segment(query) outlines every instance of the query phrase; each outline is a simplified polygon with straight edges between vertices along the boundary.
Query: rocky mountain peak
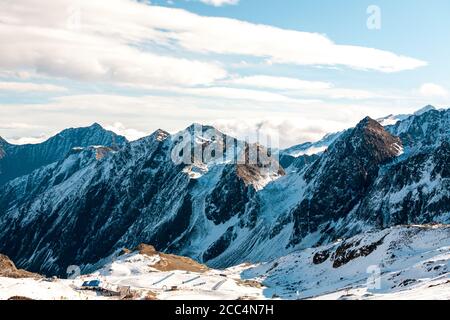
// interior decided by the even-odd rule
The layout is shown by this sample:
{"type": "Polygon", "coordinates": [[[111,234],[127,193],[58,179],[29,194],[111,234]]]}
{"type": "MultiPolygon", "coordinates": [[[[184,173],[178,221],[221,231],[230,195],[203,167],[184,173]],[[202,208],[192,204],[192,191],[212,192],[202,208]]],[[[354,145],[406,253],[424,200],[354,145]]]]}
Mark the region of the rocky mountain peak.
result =
{"type": "Polygon", "coordinates": [[[165,140],[169,137],[170,137],[170,133],[169,133],[166,131],[161,129],[157,129],[153,134],[156,140],[161,142],[165,140]]]}
{"type": "Polygon", "coordinates": [[[356,128],[373,127],[381,126],[377,121],[368,116],[363,119],[357,124],[356,128]]]}
{"type": "Polygon", "coordinates": [[[355,152],[363,152],[362,158],[370,158],[377,163],[381,163],[397,156],[402,152],[402,143],[399,137],[395,137],[385,130],[381,124],[369,117],[367,117],[358,124],[350,135],[349,140],[355,152]]]}
{"type": "Polygon", "coordinates": [[[95,123],[90,126],[86,127],[72,128],[66,129],[60,132],[57,137],[68,139],[72,139],[97,140],[97,136],[98,137],[104,140],[109,140],[110,142],[114,139],[117,144],[122,144],[126,142],[126,138],[115,133],[111,131],[104,129],[99,123],[95,123]]]}
{"type": "Polygon", "coordinates": [[[353,129],[347,131],[307,170],[304,176],[310,185],[310,197],[303,200],[297,208],[292,212],[294,220],[294,234],[291,240],[291,244],[297,244],[306,234],[317,231],[320,225],[327,222],[343,218],[356,207],[377,177],[381,166],[400,154],[402,150],[402,144],[400,139],[391,135],[376,121],[367,116],[353,129]]]}
{"type": "Polygon", "coordinates": [[[414,115],[418,116],[428,112],[431,111],[436,111],[437,109],[433,106],[432,105],[428,105],[424,107],[415,112],[414,115]]]}
{"type": "Polygon", "coordinates": [[[406,149],[413,151],[417,151],[424,147],[426,148],[431,147],[436,147],[446,140],[449,140],[450,136],[450,130],[448,129],[450,124],[450,109],[440,110],[430,109],[429,111],[416,115],[410,117],[403,121],[396,123],[395,125],[386,127],[386,129],[392,134],[401,138],[406,149]]]}
{"type": "Polygon", "coordinates": [[[92,124],[89,128],[96,129],[103,129],[103,127],[98,123],[96,122],[92,124]]]}
{"type": "Polygon", "coordinates": [[[41,143],[19,146],[8,144],[8,149],[6,154],[5,150],[0,151],[0,185],[16,178],[30,173],[36,169],[58,161],[63,159],[77,147],[84,148],[91,146],[104,146],[116,150],[127,143],[126,137],[118,135],[111,131],[106,130],[97,123],[88,127],[74,128],[65,129],[58,134],[41,143]]]}
{"type": "Polygon", "coordinates": [[[193,123],[181,132],[199,133],[203,133],[202,134],[207,132],[210,131],[220,132],[219,130],[212,126],[198,123],[193,123]]]}

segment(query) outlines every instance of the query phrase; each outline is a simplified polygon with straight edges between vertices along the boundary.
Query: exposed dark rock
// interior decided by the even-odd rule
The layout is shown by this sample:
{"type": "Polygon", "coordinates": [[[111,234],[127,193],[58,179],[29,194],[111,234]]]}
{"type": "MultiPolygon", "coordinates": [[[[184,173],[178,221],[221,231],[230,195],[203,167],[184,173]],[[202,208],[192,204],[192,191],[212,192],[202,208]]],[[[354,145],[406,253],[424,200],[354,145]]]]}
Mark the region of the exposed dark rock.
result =
{"type": "Polygon", "coordinates": [[[233,227],[230,227],[221,237],[220,239],[213,243],[203,255],[203,259],[204,261],[208,261],[215,258],[225,251],[233,240],[235,239],[236,235],[233,227]]]}
{"type": "Polygon", "coordinates": [[[380,166],[388,162],[397,156],[401,149],[401,141],[391,135],[377,122],[369,118],[365,118],[352,130],[345,133],[329,148],[327,152],[310,167],[305,174],[305,178],[312,184],[311,196],[303,200],[293,212],[295,224],[295,233],[292,238],[292,244],[297,244],[307,234],[316,231],[321,224],[331,221],[335,221],[345,216],[358,204],[377,177],[380,166]]]}
{"type": "Polygon", "coordinates": [[[348,242],[347,241],[340,245],[333,254],[331,258],[333,262],[333,268],[338,268],[344,265],[357,258],[361,257],[365,257],[369,255],[377,249],[383,243],[385,236],[379,240],[369,245],[361,246],[357,241],[356,243],[348,242]]]}
{"type": "Polygon", "coordinates": [[[0,138],[0,185],[1,185],[13,179],[30,173],[34,170],[41,167],[63,159],[76,147],[105,146],[115,149],[123,145],[127,142],[125,138],[102,128],[98,123],[91,126],[84,128],[66,129],[55,136],[42,143],[25,145],[13,145],[0,138]]]}
{"type": "Polygon", "coordinates": [[[324,251],[318,252],[313,256],[313,263],[316,265],[324,263],[326,261],[327,261],[331,254],[328,250],[324,251]]]}
{"type": "Polygon", "coordinates": [[[227,166],[224,170],[223,174],[217,186],[214,190],[208,197],[206,201],[208,205],[205,209],[205,213],[208,219],[212,221],[217,225],[225,222],[237,215],[244,213],[246,204],[249,200],[252,194],[252,190],[245,183],[236,172],[236,168],[233,166],[227,166]]]}
{"type": "MultiPolygon", "coordinates": [[[[355,128],[339,134],[324,153],[310,157],[302,156],[292,162],[287,174],[275,163],[265,164],[264,151],[270,157],[270,151],[260,149],[262,155],[256,164],[206,163],[176,164],[171,157],[176,143],[170,135],[160,129],[150,136],[125,145],[119,150],[113,147],[70,149],[61,160],[0,186],[0,250],[12,258],[20,268],[47,274],[65,275],[66,266],[92,264],[124,248],[134,248],[141,243],[152,243],[158,251],[191,257],[215,267],[221,268],[248,261],[257,262],[287,253],[294,248],[324,244],[359,233],[361,228],[368,229],[408,223],[445,222],[450,211],[450,148],[447,139],[432,145],[429,130],[414,136],[418,141],[425,136],[425,146],[400,156],[401,142],[372,119],[366,118],[355,128]],[[270,178],[280,178],[264,188],[270,178]],[[315,231],[314,236],[302,242],[315,231]]],[[[359,255],[371,254],[372,246],[357,248],[342,248],[334,262],[337,267],[359,255]]],[[[211,136],[196,140],[203,151],[215,144],[222,145],[229,139],[217,140],[211,136]]],[[[332,258],[324,252],[312,258],[314,263],[322,263],[332,258]]],[[[397,130],[402,133],[408,132],[409,124],[419,120],[407,119],[397,130]]],[[[439,112],[429,120],[443,123],[447,113],[439,112]]],[[[7,155],[9,146],[0,141],[7,155]]],[[[416,117],[431,117],[426,113],[416,117]]]]}
{"type": "Polygon", "coordinates": [[[445,141],[450,141],[450,109],[444,110],[435,110],[431,109],[419,115],[409,117],[408,119],[399,122],[392,126],[388,126],[386,129],[392,134],[400,137],[405,147],[416,149],[438,145],[445,141]]]}
{"type": "Polygon", "coordinates": [[[382,228],[400,224],[419,224],[431,222],[450,211],[450,146],[449,142],[443,142],[438,148],[430,152],[420,152],[400,162],[388,167],[376,181],[362,202],[358,212],[358,216],[382,228]],[[394,199],[391,194],[398,194],[394,199]]]}

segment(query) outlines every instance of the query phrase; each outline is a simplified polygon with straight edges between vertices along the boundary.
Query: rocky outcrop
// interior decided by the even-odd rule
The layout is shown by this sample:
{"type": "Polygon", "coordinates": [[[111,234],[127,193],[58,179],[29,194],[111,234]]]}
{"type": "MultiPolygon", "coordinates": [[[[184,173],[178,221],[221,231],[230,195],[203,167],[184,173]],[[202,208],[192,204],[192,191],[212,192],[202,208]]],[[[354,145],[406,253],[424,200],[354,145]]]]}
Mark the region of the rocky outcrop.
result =
{"type": "Polygon", "coordinates": [[[431,222],[445,222],[450,216],[450,142],[443,142],[438,148],[429,153],[423,152],[416,154],[404,160],[387,167],[371,187],[358,210],[358,217],[382,228],[402,224],[419,224],[431,222]]]}
{"type": "Polygon", "coordinates": [[[379,123],[367,117],[359,123],[356,128],[345,133],[329,148],[327,152],[310,167],[304,175],[309,184],[308,197],[301,201],[297,208],[292,212],[295,231],[290,242],[294,245],[298,243],[309,233],[317,231],[318,227],[327,222],[336,221],[346,216],[361,201],[376,178],[380,167],[399,155],[403,145],[399,139],[389,134],[379,123]]]}
{"type": "Polygon", "coordinates": [[[24,270],[18,269],[16,267],[14,263],[6,256],[2,254],[0,254],[0,277],[15,278],[42,278],[42,276],[38,274],[32,273],[24,270]]]}
{"type": "Polygon", "coordinates": [[[405,147],[409,149],[419,150],[424,147],[434,147],[439,145],[445,141],[450,141],[450,109],[442,110],[437,110],[433,108],[427,108],[426,111],[417,115],[411,116],[404,120],[396,123],[395,125],[386,127],[387,131],[396,136],[400,137],[405,147]]]}

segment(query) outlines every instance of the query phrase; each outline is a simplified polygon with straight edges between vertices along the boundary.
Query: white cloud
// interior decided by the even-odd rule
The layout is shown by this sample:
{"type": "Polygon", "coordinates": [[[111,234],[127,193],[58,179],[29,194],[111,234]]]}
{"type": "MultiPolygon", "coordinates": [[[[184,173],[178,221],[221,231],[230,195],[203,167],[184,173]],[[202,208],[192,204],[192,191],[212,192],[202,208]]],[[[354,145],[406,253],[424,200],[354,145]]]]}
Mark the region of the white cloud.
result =
{"type": "MultiPolygon", "coordinates": [[[[248,60],[250,64],[266,63],[266,67],[275,64],[289,64],[322,67],[338,67],[385,72],[393,72],[413,69],[426,65],[424,61],[390,52],[371,48],[338,44],[322,34],[290,30],[226,18],[200,16],[181,9],[159,7],[132,0],[109,0],[106,6],[104,0],[22,0],[18,1],[0,1],[0,65],[2,81],[27,81],[38,78],[49,82],[54,77],[120,85],[128,87],[163,89],[164,94],[133,97],[108,94],[65,96],[47,102],[27,105],[3,104],[0,108],[2,123],[32,123],[42,128],[30,128],[0,129],[0,134],[6,132],[11,137],[39,137],[45,127],[47,135],[65,127],[90,125],[94,122],[106,123],[111,128],[126,135],[138,135],[160,128],[176,131],[194,122],[214,123],[218,119],[235,122],[243,127],[242,118],[250,121],[248,128],[262,123],[267,130],[279,130],[285,133],[287,144],[301,142],[353,124],[368,114],[378,117],[386,114],[381,109],[373,110],[365,103],[363,107],[318,101],[321,97],[363,99],[373,96],[372,92],[333,87],[329,82],[309,81],[279,76],[251,76],[240,78],[230,78],[226,68],[237,61],[248,60]]],[[[4,82],[2,86],[17,87],[24,91],[34,89],[41,91],[57,89],[40,84],[14,84],[4,82]]]]}
{"type": "Polygon", "coordinates": [[[69,0],[51,1],[23,0],[19,3],[5,2],[0,3],[0,68],[7,70],[34,70],[41,74],[59,77],[65,77],[78,80],[101,81],[111,81],[117,83],[149,83],[160,84],[193,85],[209,83],[226,76],[226,72],[219,64],[167,55],[152,53],[141,48],[147,41],[160,42],[159,32],[146,20],[152,20],[151,7],[134,1],[124,0],[111,0],[106,7],[103,0],[84,0],[74,1],[69,0]],[[79,25],[74,26],[70,24],[72,14],[79,14],[79,25]],[[72,12],[75,4],[79,11],[72,12]]]}
{"type": "Polygon", "coordinates": [[[373,92],[365,90],[354,89],[338,88],[331,88],[333,89],[326,90],[320,93],[324,96],[326,96],[333,99],[342,99],[359,100],[379,98],[384,97],[381,95],[379,95],[373,92]]]}
{"type": "Polygon", "coordinates": [[[391,72],[413,69],[426,65],[423,61],[389,52],[370,48],[337,44],[322,34],[303,32],[250,23],[234,19],[202,16],[180,9],[160,7],[130,0],[110,0],[106,7],[103,0],[21,0],[20,2],[4,1],[0,3],[0,68],[7,70],[25,70],[45,75],[82,80],[131,84],[192,86],[210,84],[226,77],[227,72],[222,64],[211,60],[211,54],[258,57],[272,63],[280,63],[321,66],[344,66],[357,69],[391,72]],[[197,58],[184,58],[188,56],[197,58]]]}
{"type": "Polygon", "coordinates": [[[239,0],[199,0],[203,3],[208,5],[212,5],[218,7],[225,5],[235,5],[239,3],[239,0]]]}
{"type": "Polygon", "coordinates": [[[35,144],[37,144],[43,142],[49,138],[51,136],[43,135],[42,136],[32,137],[26,137],[10,138],[8,139],[8,143],[14,144],[16,145],[35,144]]]}
{"type": "Polygon", "coordinates": [[[33,78],[37,78],[37,75],[26,71],[22,71],[4,70],[0,70],[0,78],[14,79],[17,80],[17,79],[22,80],[28,80],[33,78]]]}
{"type": "Polygon", "coordinates": [[[187,95],[199,96],[206,97],[211,97],[224,99],[241,100],[245,100],[263,102],[289,102],[301,104],[314,103],[316,100],[304,100],[291,98],[281,94],[264,91],[234,88],[224,87],[209,87],[205,88],[192,88],[175,90],[175,92],[187,95]]]}
{"type": "Polygon", "coordinates": [[[53,85],[49,84],[45,84],[18,82],[0,82],[0,91],[8,91],[25,93],[26,92],[62,92],[67,91],[67,88],[60,86],[53,85]]]}
{"type": "Polygon", "coordinates": [[[38,128],[42,129],[42,127],[26,123],[14,122],[10,123],[0,123],[0,129],[4,130],[9,129],[7,130],[16,129],[34,129],[38,128]]]}
{"type": "Polygon", "coordinates": [[[256,76],[251,76],[233,79],[225,82],[231,84],[240,85],[254,87],[270,89],[291,90],[314,90],[327,89],[332,87],[332,84],[327,82],[313,81],[307,81],[294,78],[284,77],[269,76],[259,75],[254,75],[256,76]]]}
{"type": "Polygon", "coordinates": [[[287,96],[302,97],[309,96],[325,98],[338,99],[363,100],[365,99],[380,98],[381,96],[373,92],[365,90],[357,89],[339,88],[328,82],[299,80],[295,78],[258,75],[257,75],[255,76],[251,76],[236,78],[230,80],[224,81],[225,84],[232,85],[236,85],[256,88],[260,88],[283,91],[287,96]]]}
{"type": "Polygon", "coordinates": [[[115,122],[114,124],[105,126],[105,129],[108,130],[115,132],[115,133],[126,137],[129,141],[133,141],[146,136],[150,133],[141,131],[132,128],[128,128],[123,124],[120,122],[115,122]]]}
{"type": "Polygon", "coordinates": [[[165,19],[161,22],[164,28],[171,30],[170,37],[175,40],[185,49],[202,53],[211,53],[235,55],[245,55],[265,59],[272,63],[324,66],[346,66],[354,69],[373,70],[384,72],[393,72],[414,69],[427,65],[424,61],[373,48],[337,44],[324,35],[316,33],[295,31],[264,25],[259,25],[228,18],[202,17],[184,11],[155,7],[152,9],[160,11],[160,18],[171,15],[177,16],[173,19],[165,19]]]}
{"type": "Polygon", "coordinates": [[[227,119],[217,120],[213,122],[214,126],[223,132],[230,135],[241,139],[245,139],[249,136],[251,137],[259,133],[261,138],[262,143],[266,137],[271,137],[272,147],[279,148],[286,148],[300,143],[320,140],[329,130],[336,131],[342,130],[342,125],[334,121],[326,120],[309,120],[298,118],[291,119],[273,118],[253,118],[251,119],[227,119]]]}
{"type": "Polygon", "coordinates": [[[420,87],[419,91],[422,96],[427,97],[448,97],[449,93],[445,88],[439,85],[432,83],[425,83],[420,87]]]}
{"type": "Polygon", "coordinates": [[[102,95],[77,95],[53,98],[47,103],[21,104],[0,104],[0,117],[3,123],[32,123],[36,128],[0,129],[0,135],[7,140],[19,137],[33,137],[48,136],[67,127],[87,126],[98,122],[127,136],[131,133],[137,136],[148,134],[159,128],[172,132],[177,132],[195,122],[207,124],[217,124],[227,133],[237,136],[255,132],[256,128],[262,128],[266,132],[277,130],[282,136],[281,142],[283,147],[319,138],[327,133],[341,130],[352,126],[368,115],[379,118],[393,112],[393,107],[397,113],[404,113],[408,111],[394,105],[384,108],[378,104],[374,106],[316,102],[307,105],[295,102],[272,102],[236,99],[207,99],[202,96],[180,95],[160,96],[156,95],[140,96],[102,95]]]}

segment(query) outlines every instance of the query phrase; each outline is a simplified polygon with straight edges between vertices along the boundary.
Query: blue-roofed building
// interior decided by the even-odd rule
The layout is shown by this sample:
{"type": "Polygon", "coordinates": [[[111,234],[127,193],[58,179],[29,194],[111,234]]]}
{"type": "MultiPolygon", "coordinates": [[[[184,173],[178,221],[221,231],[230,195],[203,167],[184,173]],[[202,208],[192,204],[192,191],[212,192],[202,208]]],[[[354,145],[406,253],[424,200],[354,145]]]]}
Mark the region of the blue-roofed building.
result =
{"type": "Polygon", "coordinates": [[[82,287],[89,288],[99,288],[101,285],[101,281],[99,280],[90,280],[92,281],[87,281],[83,282],[82,287]]]}

